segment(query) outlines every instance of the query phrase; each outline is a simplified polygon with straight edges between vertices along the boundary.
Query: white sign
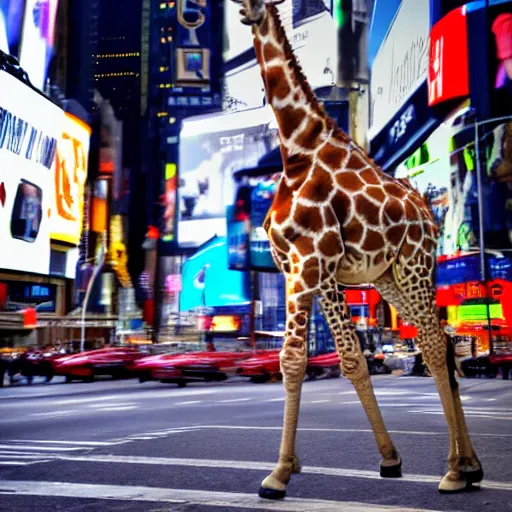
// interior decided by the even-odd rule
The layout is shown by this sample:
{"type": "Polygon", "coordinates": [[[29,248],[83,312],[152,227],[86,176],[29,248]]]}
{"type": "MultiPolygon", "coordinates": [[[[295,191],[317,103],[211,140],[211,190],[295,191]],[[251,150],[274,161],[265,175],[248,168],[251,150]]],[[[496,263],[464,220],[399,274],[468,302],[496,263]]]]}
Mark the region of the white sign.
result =
{"type": "Polygon", "coordinates": [[[0,268],[33,273],[48,274],[50,262],[50,231],[49,212],[52,205],[53,168],[57,147],[57,142],[62,132],[63,111],[17,79],[0,70],[0,91],[4,91],[0,97],[0,268]]]}
{"type": "MultiPolygon", "coordinates": [[[[334,85],[336,77],[337,53],[337,36],[335,23],[329,12],[324,11],[304,20],[293,29],[292,22],[292,2],[285,2],[279,6],[281,19],[295,54],[311,86],[315,88],[334,85]]],[[[239,67],[227,73],[225,78],[227,90],[231,103],[229,110],[240,110],[261,107],[265,96],[264,88],[259,64],[254,60],[239,67]]],[[[253,39],[251,29],[240,22],[239,6],[230,1],[226,3],[225,14],[225,24],[230,47],[224,53],[225,62],[232,59],[253,47],[253,39]]]]}
{"type": "Polygon", "coordinates": [[[370,141],[379,133],[423,82],[427,80],[429,57],[430,11],[430,0],[403,0],[386,37],[383,42],[373,62],[371,73],[371,105],[369,135],[370,141]]]}

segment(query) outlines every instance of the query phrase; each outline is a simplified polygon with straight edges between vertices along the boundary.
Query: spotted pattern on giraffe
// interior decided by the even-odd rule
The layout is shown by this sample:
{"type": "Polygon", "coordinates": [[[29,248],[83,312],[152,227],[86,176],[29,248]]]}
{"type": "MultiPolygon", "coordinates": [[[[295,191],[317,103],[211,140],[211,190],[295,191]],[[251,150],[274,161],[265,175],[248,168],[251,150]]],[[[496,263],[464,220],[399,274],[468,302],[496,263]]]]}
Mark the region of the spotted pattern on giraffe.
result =
{"type": "Polygon", "coordinates": [[[366,363],[348,313],[343,286],[373,283],[384,298],[396,307],[402,317],[419,328],[418,344],[438,386],[450,433],[449,470],[441,482],[440,489],[454,491],[466,488],[463,466],[480,475],[481,467],[469,440],[460,401],[451,386],[446,362],[447,346],[436,312],[433,279],[437,230],[433,216],[424,199],[406,180],[397,180],[385,174],[327,115],[307,81],[288,40],[276,7],[271,0],[236,0],[241,4],[242,23],[252,26],[254,45],[268,100],[274,111],[280,134],[283,171],[273,203],[264,222],[270,240],[272,257],[286,277],[287,314],[286,331],[280,358],[286,394],[282,441],[278,463],[272,473],[261,483],[263,488],[282,497],[296,462],[295,443],[301,385],[306,367],[307,351],[307,326],[314,296],[319,295],[340,357],[342,374],[352,381],[370,422],[382,457],[381,467],[399,469],[401,460],[387,431],[373,391],[366,363]]]}

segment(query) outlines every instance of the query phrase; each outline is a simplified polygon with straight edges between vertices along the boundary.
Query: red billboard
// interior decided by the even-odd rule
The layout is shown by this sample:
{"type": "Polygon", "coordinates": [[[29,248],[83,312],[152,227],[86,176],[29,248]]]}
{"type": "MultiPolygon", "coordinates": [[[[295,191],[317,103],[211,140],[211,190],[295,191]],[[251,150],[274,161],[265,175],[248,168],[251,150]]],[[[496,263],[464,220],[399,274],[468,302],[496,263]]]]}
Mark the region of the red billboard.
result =
{"type": "Polygon", "coordinates": [[[451,99],[468,96],[469,92],[467,29],[466,9],[464,6],[451,11],[434,25],[430,34],[430,51],[428,75],[429,107],[451,99]]]}

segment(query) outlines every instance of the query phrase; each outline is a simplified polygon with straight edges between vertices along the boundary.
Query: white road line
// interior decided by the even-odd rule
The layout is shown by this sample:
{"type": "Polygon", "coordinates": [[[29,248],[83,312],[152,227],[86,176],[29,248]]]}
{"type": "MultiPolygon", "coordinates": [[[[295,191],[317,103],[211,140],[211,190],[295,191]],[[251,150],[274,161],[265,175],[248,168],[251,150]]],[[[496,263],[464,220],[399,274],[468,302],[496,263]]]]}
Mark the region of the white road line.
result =
{"type": "Polygon", "coordinates": [[[228,403],[243,402],[252,400],[252,398],[239,398],[237,399],[231,399],[221,400],[218,402],[223,403],[228,403]]]}
{"type": "Polygon", "coordinates": [[[71,414],[73,414],[79,412],[78,410],[63,410],[59,411],[52,411],[37,413],[32,413],[31,416],[40,417],[52,417],[65,416],[71,414]]]}
{"type": "Polygon", "coordinates": [[[0,449],[5,450],[9,450],[32,451],[55,451],[59,452],[74,451],[78,451],[83,450],[83,448],[73,447],[60,447],[50,446],[52,447],[44,446],[38,446],[14,445],[0,444],[0,449]]]}
{"type": "MultiPolygon", "coordinates": [[[[465,417],[481,418],[499,420],[512,420],[512,416],[501,416],[485,414],[469,413],[465,413],[465,417]]],[[[444,415],[444,412],[440,411],[422,411],[413,410],[409,411],[406,411],[414,414],[435,415],[444,415]]]]}
{"type": "Polygon", "coordinates": [[[119,406],[111,405],[113,406],[97,408],[95,410],[98,412],[107,412],[124,411],[136,409],[139,407],[135,405],[133,406],[123,406],[117,407],[119,406]]]}
{"type": "MultiPolygon", "coordinates": [[[[274,430],[281,431],[283,426],[253,426],[211,425],[199,425],[201,426],[190,427],[188,428],[201,429],[212,429],[257,430],[274,430]]],[[[373,434],[372,429],[361,429],[325,428],[312,428],[300,427],[296,430],[307,432],[362,433],[368,433],[373,434]]],[[[389,430],[389,434],[420,435],[427,435],[425,436],[437,435],[446,436],[448,431],[435,432],[437,431],[413,431],[389,430]]],[[[477,433],[470,432],[471,437],[493,437],[512,438],[512,434],[477,433]]]]}
{"type": "Polygon", "coordinates": [[[123,398],[123,396],[112,395],[112,396],[99,397],[93,398],[84,398],[80,399],[80,398],[73,399],[59,400],[48,403],[51,405],[56,405],[79,404],[83,404],[87,403],[107,401],[118,400],[123,398]]]}
{"type": "Polygon", "coordinates": [[[85,446],[108,446],[116,444],[115,442],[93,441],[72,441],[50,440],[36,440],[16,439],[12,439],[8,442],[19,443],[29,443],[52,444],[72,445],[85,446]]]}
{"type": "MultiPolygon", "coordinates": [[[[263,500],[255,494],[194,490],[172,489],[153,487],[82,484],[63,482],[18,481],[1,481],[0,494],[7,495],[45,496],[92,499],[138,501],[196,505],[206,505],[211,507],[274,511],[293,512],[338,512],[342,510],[346,512],[382,512],[386,511],[415,512],[421,512],[417,509],[377,505],[372,504],[311,499],[287,498],[282,501],[275,501],[263,500]]],[[[422,512],[436,512],[423,509],[422,512]]]]}
{"type": "MultiPolygon", "coordinates": [[[[270,471],[274,469],[276,463],[266,462],[206,459],[166,458],[160,457],[110,455],[85,455],[81,456],[69,455],[61,455],[56,458],[65,461],[82,462],[132,464],[147,465],[170,466],[197,467],[265,471],[270,471]]],[[[378,480],[382,479],[379,472],[375,471],[327,467],[315,467],[303,466],[302,473],[309,474],[378,480]]],[[[408,474],[404,474],[400,479],[396,479],[397,483],[403,482],[426,483],[438,483],[443,476],[408,474]]],[[[485,480],[482,484],[483,487],[499,490],[512,491],[512,482],[501,482],[485,480]]]]}
{"type": "Polygon", "coordinates": [[[285,398],[283,397],[278,397],[280,398],[276,398],[265,400],[268,402],[281,402],[285,400],[285,398]]]}
{"type": "Polygon", "coordinates": [[[193,401],[189,401],[177,402],[172,405],[186,405],[197,404],[203,402],[200,400],[195,400],[193,401]]]}
{"type": "Polygon", "coordinates": [[[143,434],[139,435],[135,435],[125,438],[127,441],[144,440],[152,440],[161,438],[165,437],[169,435],[188,432],[196,432],[196,430],[194,429],[182,429],[180,430],[176,430],[171,432],[167,432],[164,437],[162,434],[157,436],[153,435],[147,435],[143,434]]]}
{"type": "Polygon", "coordinates": [[[327,399],[325,400],[318,400],[306,402],[305,403],[313,404],[320,403],[326,403],[331,401],[327,399]]]}
{"type": "Polygon", "coordinates": [[[109,407],[119,407],[132,406],[136,406],[139,404],[132,402],[125,402],[127,403],[122,403],[102,404],[92,404],[88,405],[89,408],[100,409],[106,408],[109,407]]]}
{"type": "Polygon", "coordinates": [[[0,460],[0,466],[25,466],[39,463],[44,462],[48,462],[46,461],[40,460],[23,462],[19,461],[6,461],[0,460]]]}
{"type": "Polygon", "coordinates": [[[6,453],[0,452],[0,458],[5,459],[7,459],[12,458],[10,459],[32,460],[43,459],[48,458],[48,454],[27,454],[25,453],[21,454],[10,452],[6,453]]]}

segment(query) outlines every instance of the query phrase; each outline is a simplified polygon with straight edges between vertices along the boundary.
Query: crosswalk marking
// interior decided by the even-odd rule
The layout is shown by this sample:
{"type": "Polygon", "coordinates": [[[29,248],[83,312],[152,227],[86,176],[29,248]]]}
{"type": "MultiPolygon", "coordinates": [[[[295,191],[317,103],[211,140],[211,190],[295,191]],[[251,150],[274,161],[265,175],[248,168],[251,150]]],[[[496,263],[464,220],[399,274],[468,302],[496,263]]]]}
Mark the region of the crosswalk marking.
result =
{"type": "Polygon", "coordinates": [[[233,403],[244,402],[252,400],[249,396],[248,398],[229,399],[227,399],[218,401],[221,403],[233,403]]]}
{"type": "Polygon", "coordinates": [[[109,446],[116,443],[111,442],[99,441],[76,441],[54,440],[41,440],[11,439],[10,442],[17,443],[26,443],[49,444],[76,445],[81,446],[94,447],[105,446],[109,446]]]}
{"type": "Polygon", "coordinates": [[[54,451],[58,452],[63,451],[63,452],[68,451],[79,451],[83,448],[75,447],[68,447],[50,446],[52,447],[44,446],[38,446],[36,449],[34,446],[9,444],[0,444],[0,449],[6,450],[7,449],[26,451],[32,450],[43,451],[54,451]]]}
{"type": "MultiPolygon", "coordinates": [[[[63,482],[18,481],[2,481],[0,494],[7,495],[44,496],[90,499],[139,501],[194,505],[204,505],[215,507],[288,512],[338,512],[342,510],[346,512],[382,512],[386,511],[413,512],[420,512],[420,509],[387,506],[364,503],[346,502],[316,499],[288,498],[282,501],[273,501],[263,500],[253,493],[237,493],[182,489],[171,489],[154,487],[89,484],[82,484],[63,482]]],[[[421,512],[436,512],[422,509],[421,512]]]]}
{"type": "MultiPolygon", "coordinates": [[[[199,426],[184,427],[182,428],[205,429],[222,429],[245,430],[274,430],[281,431],[283,426],[258,426],[236,425],[201,425],[199,426]]],[[[319,428],[300,427],[296,430],[307,432],[360,433],[365,433],[374,434],[371,429],[337,428],[319,428]]],[[[391,434],[431,436],[446,436],[448,431],[417,431],[389,430],[387,431],[391,434]]],[[[470,432],[471,437],[512,438],[512,434],[478,433],[470,432]]]]}
{"type": "MultiPolygon", "coordinates": [[[[89,463],[130,464],[168,466],[205,467],[209,468],[266,471],[270,471],[274,469],[276,463],[266,462],[209,459],[194,459],[119,455],[80,455],[65,454],[56,456],[58,460],[89,463]]],[[[308,474],[377,480],[382,480],[380,473],[376,471],[342,468],[303,466],[302,473],[308,474]]],[[[404,474],[401,478],[396,480],[397,483],[439,483],[442,476],[430,475],[404,474]]],[[[512,482],[500,482],[486,480],[482,483],[484,487],[496,490],[512,491],[512,482]]]]}
{"type": "Polygon", "coordinates": [[[0,467],[5,466],[22,466],[39,463],[48,462],[55,460],[65,453],[81,454],[90,453],[93,449],[110,445],[121,444],[123,442],[98,442],[86,441],[80,442],[49,440],[9,440],[0,445],[0,467]]]}

